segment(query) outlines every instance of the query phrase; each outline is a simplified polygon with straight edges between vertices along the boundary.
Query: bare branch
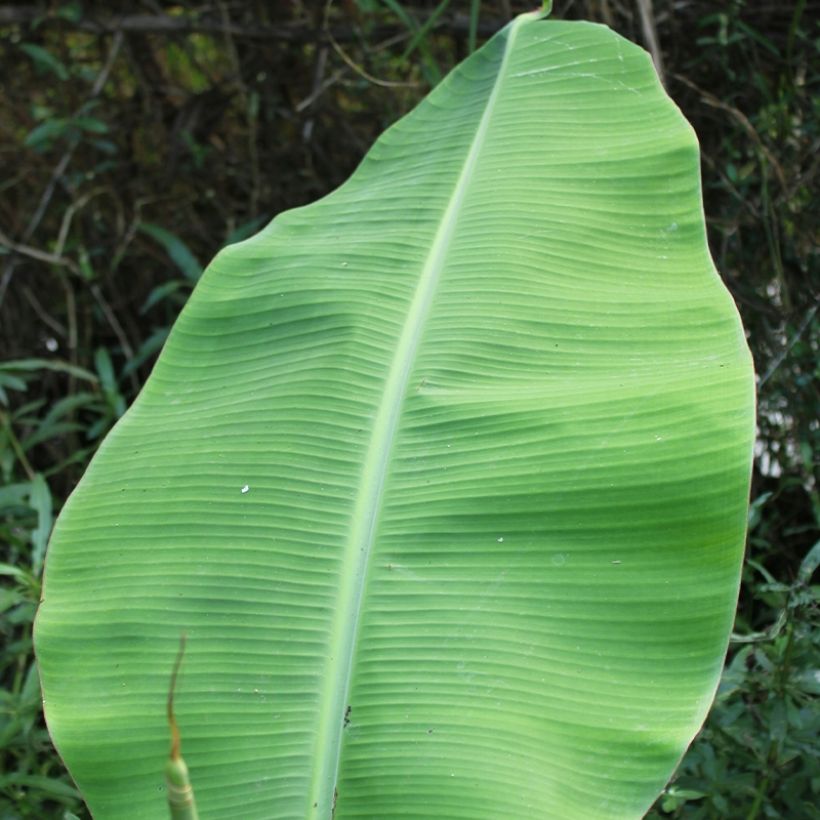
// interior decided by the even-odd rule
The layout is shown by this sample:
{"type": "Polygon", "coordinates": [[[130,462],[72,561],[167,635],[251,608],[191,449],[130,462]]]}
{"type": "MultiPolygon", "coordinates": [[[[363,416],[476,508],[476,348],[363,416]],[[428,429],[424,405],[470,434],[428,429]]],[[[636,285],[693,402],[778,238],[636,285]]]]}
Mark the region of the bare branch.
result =
{"type": "Polygon", "coordinates": [[[663,86],[665,81],[662,53],[659,42],[653,13],[651,0],[638,0],[638,8],[645,42],[652,56],[656,71],[663,86]]]}
{"type": "MultiPolygon", "coordinates": [[[[254,25],[250,26],[220,19],[182,15],[174,16],[154,14],[109,15],[71,20],[55,15],[45,8],[35,6],[5,5],[0,7],[0,25],[26,24],[37,21],[38,26],[57,25],[64,28],[100,34],[119,32],[125,34],[132,33],[170,35],[177,34],[202,33],[265,41],[278,41],[288,43],[322,43],[330,45],[330,37],[340,43],[360,39],[361,33],[355,26],[341,25],[333,28],[330,32],[318,30],[308,23],[285,23],[275,26],[254,25]]],[[[470,21],[467,15],[456,14],[448,19],[442,19],[435,29],[457,35],[468,35],[470,21]]],[[[377,26],[367,33],[378,39],[386,38],[404,29],[398,24],[377,26]]],[[[505,20],[479,22],[478,33],[481,37],[491,36],[505,24],[505,20]]]]}

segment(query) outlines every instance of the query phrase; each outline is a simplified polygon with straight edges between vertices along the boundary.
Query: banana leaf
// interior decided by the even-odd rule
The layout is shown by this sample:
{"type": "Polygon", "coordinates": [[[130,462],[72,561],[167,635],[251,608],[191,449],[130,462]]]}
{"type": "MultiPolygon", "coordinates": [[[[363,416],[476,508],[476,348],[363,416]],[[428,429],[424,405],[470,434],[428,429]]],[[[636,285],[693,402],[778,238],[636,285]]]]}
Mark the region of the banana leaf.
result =
{"type": "Polygon", "coordinates": [[[104,443],[58,520],[50,546],[35,636],[48,723],[55,742],[97,820],[165,817],[162,771],[169,741],[164,702],[181,631],[189,644],[176,692],[176,711],[201,818],[402,818],[608,820],[643,816],[705,718],[719,678],[736,602],[744,540],[754,423],[753,367],[736,310],[710,259],[705,233],[696,136],[659,83],[647,54],[601,25],[545,20],[538,13],[520,16],[450,74],[417,108],[384,133],[346,184],[317,203],[281,214],[256,236],[222,250],[198,282],[141,394],[104,443]]]}

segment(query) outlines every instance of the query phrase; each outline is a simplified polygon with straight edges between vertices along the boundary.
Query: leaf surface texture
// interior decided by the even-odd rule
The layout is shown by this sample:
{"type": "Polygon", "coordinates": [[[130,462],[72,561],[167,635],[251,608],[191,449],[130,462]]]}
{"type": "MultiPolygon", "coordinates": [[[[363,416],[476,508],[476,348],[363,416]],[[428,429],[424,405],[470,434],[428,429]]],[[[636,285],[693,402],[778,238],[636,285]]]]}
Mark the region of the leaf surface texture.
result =
{"type": "Polygon", "coordinates": [[[695,135],[661,88],[647,55],[604,27],[521,16],[447,77],[415,110],[382,135],[347,184],[319,202],[281,215],[256,237],[223,250],[202,276],[139,399],[109,436],[59,519],[50,548],[36,636],[48,720],[55,742],[98,820],[163,817],[162,768],[167,748],[164,702],[179,633],[187,630],[188,648],[175,706],[202,818],[330,818],[394,818],[615,820],[643,815],[703,720],[718,681],[735,605],[743,546],[754,418],[752,365],[735,307],[715,271],[706,246],[695,135]]]}

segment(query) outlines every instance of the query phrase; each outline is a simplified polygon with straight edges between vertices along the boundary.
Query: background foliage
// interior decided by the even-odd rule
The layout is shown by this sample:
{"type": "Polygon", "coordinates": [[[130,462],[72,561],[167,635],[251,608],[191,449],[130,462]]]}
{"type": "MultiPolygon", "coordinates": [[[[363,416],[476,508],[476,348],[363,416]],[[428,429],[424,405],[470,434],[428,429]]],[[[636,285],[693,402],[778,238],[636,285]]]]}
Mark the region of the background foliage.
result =
{"type": "MultiPolygon", "coordinates": [[[[281,210],[314,200],[344,181],[380,131],[408,110],[474,46],[533,3],[510,0],[338,0],[334,5],[296,0],[218,0],[128,3],[57,0],[46,4],[0,5],[0,437],[0,819],[88,817],[48,740],[30,641],[45,549],[54,517],[102,438],[140,388],[170,327],[206,263],[222,245],[247,237],[281,210]]],[[[654,818],[820,818],[820,763],[818,757],[820,670],[817,595],[810,578],[820,559],[816,453],[820,424],[817,234],[820,81],[817,1],[555,0],[553,16],[602,21],[653,51],[669,91],[697,130],[702,145],[705,202],[712,254],[742,313],[758,371],[759,422],[748,549],[735,636],[712,715],[650,815],[654,818]]]]}

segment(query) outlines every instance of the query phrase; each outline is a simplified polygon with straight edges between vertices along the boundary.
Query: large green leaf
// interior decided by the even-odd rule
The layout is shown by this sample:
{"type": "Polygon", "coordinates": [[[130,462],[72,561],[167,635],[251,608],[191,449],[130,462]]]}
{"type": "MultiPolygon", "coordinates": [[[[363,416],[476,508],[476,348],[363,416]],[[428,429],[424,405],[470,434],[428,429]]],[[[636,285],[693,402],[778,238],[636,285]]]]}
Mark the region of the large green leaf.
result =
{"type": "Polygon", "coordinates": [[[704,717],[718,680],[737,594],[753,436],[753,371],[738,316],[711,263],[705,239],[695,134],[663,92],[646,54],[603,27],[524,15],[451,74],[416,110],[382,135],[347,185],[310,206],[283,214],[257,236],[221,252],[199,282],[142,394],[105,443],[60,518],[51,544],[36,637],[49,727],[97,819],[163,817],[164,701],[180,631],[190,638],[176,703],[187,757],[203,818],[330,818],[361,818],[612,819],[640,817],[662,786],[704,717]]]}

